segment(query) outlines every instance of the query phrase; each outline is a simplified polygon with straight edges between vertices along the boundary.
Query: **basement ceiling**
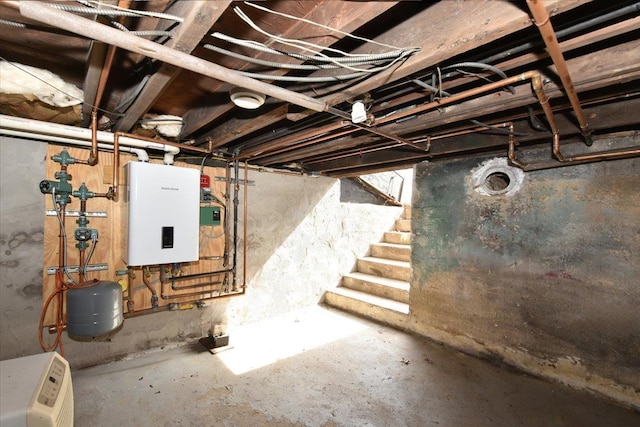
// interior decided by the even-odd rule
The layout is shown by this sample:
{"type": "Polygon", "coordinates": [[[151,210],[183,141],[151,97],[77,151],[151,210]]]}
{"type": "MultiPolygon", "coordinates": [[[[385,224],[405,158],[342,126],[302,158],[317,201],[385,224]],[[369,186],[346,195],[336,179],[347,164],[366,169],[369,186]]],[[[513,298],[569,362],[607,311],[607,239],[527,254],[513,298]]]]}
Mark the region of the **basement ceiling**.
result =
{"type": "MultiPolygon", "coordinates": [[[[278,1],[260,2],[151,0],[26,2],[0,0],[0,53],[4,61],[51,71],[84,91],[78,107],[51,107],[28,98],[24,109],[19,102],[4,93],[0,103],[2,113],[39,118],[38,110],[48,110],[48,120],[91,127],[91,111],[97,106],[100,130],[141,133],[198,147],[257,166],[342,177],[411,166],[417,162],[493,152],[506,156],[510,138],[522,146],[546,146],[551,156],[551,127],[528,78],[503,85],[491,83],[533,72],[540,73],[563,143],[583,140],[580,124],[526,2],[484,1],[395,2],[391,1],[278,1]],[[88,29],[95,23],[117,30],[126,37],[110,55],[109,45],[80,34],[62,21],[27,18],[19,9],[25,2],[74,7],[64,14],[73,14],[88,29]],[[264,104],[254,109],[243,109],[231,102],[230,95],[257,80],[264,83],[264,104]],[[183,123],[177,136],[167,137],[141,127],[154,115],[176,116],[183,123]],[[159,59],[153,47],[131,48],[131,36],[159,43],[174,52],[173,59],[159,59]],[[137,16],[95,15],[95,11],[125,10],[145,12],[137,16]],[[363,107],[362,123],[352,123],[352,108],[363,107]],[[190,58],[202,59],[192,67],[190,58]]],[[[544,2],[591,132],[595,138],[637,130],[640,119],[640,2],[620,1],[548,0],[544,2]]],[[[263,100],[255,94],[250,101],[263,100]]]]}

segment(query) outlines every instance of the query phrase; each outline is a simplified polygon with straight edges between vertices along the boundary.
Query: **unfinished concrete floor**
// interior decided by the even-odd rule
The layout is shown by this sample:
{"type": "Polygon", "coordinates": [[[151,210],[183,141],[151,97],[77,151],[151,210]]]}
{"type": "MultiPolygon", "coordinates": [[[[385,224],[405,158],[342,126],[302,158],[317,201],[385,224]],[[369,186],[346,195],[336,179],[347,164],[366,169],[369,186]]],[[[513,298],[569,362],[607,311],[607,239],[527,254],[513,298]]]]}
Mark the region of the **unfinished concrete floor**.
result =
{"type": "Polygon", "coordinates": [[[498,367],[420,338],[322,307],[313,307],[261,323],[230,331],[230,347],[214,356],[198,344],[154,351],[125,360],[73,372],[76,426],[413,426],[640,426],[640,414],[587,394],[498,367]]]}

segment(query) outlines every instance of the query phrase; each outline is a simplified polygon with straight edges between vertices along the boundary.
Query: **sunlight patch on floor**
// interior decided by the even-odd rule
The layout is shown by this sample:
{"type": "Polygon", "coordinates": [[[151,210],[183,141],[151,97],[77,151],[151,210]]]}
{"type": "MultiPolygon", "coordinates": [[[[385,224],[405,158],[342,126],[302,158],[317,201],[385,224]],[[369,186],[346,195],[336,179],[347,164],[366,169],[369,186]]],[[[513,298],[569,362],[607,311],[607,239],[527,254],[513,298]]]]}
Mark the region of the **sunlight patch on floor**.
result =
{"type": "Polygon", "coordinates": [[[230,348],[217,354],[217,355],[234,374],[239,375],[264,367],[276,362],[295,356],[304,352],[351,336],[369,328],[365,323],[341,315],[318,306],[305,308],[295,312],[258,323],[236,328],[230,331],[230,348]]]}

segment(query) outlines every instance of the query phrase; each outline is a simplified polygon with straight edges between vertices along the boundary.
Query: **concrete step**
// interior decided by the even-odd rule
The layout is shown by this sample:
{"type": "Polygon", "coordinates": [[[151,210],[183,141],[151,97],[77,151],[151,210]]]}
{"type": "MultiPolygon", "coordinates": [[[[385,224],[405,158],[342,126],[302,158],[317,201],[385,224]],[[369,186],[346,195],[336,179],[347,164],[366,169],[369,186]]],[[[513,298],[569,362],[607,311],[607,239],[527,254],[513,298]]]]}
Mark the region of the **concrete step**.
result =
{"type": "Polygon", "coordinates": [[[411,206],[405,204],[402,218],[407,219],[411,219],[411,206]]]}
{"type": "Polygon", "coordinates": [[[395,222],[395,230],[397,231],[410,232],[411,230],[411,220],[409,219],[397,219],[395,222]]]}
{"type": "Polygon", "coordinates": [[[391,260],[374,257],[365,257],[357,259],[357,271],[362,273],[410,282],[411,274],[411,266],[410,262],[405,261],[391,260]]]}
{"type": "Polygon", "coordinates": [[[371,275],[358,272],[352,272],[342,277],[342,286],[351,289],[356,290],[377,296],[405,303],[409,303],[409,290],[410,286],[409,282],[371,275]]]}
{"type": "Polygon", "coordinates": [[[374,257],[390,259],[404,261],[411,261],[411,246],[409,245],[387,243],[381,242],[383,243],[377,243],[371,244],[371,255],[374,257]]]}
{"type": "Polygon", "coordinates": [[[383,242],[395,244],[402,244],[411,245],[411,232],[390,231],[384,233],[383,242]]]}
{"type": "Polygon", "coordinates": [[[343,287],[338,287],[325,293],[324,301],[327,305],[385,324],[402,330],[406,329],[409,310],[408,304],[369,294],[359,291],[343,287]]]}

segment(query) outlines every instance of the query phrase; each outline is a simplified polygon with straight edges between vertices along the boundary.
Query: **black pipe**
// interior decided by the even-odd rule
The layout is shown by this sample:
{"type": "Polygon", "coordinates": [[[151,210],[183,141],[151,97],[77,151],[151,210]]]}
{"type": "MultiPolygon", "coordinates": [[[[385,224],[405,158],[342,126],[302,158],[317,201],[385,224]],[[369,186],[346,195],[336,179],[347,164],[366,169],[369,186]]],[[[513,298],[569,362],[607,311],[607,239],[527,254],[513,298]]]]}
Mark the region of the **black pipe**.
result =
{"type": "MultiPolygon", "coordinates": [[[[588,29],[594,26],[604,23],[608,21],[622,17],[628,14],[636,13],[640,12],[640,1],[633,4],[613,11],[603,15],[599,15],[591,19],[586,20],[579,23],[557,31],[555,36],[559,39],[569,36],[577,32],[588,29]]],[[[498,61],[525,51],[542,45],[542,43],[536,39],[536,41],[530,41],[510,49],[503,48],[501,52],[484,59],[480,62],[490,63],[498,61]]]]}

